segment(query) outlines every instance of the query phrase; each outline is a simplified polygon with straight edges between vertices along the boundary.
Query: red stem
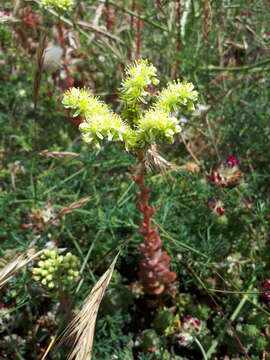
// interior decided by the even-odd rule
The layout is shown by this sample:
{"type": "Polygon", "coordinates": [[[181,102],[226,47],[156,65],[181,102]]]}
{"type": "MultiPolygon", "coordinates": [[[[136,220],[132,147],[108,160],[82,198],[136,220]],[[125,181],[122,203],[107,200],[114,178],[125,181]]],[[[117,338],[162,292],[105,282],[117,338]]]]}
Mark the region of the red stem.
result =
{"type": "Polygon", "coordinates": [[[141,54],[141,42],[142,40],[141,35],[142,23],[141,14],[141,10],[139,7],[137,10],[138,17],[136,21],[136,49],[135,56],[138,60],[140,58],[141,54]]]}
{"type": "Polygon", "coordinates": [[[140,224],[139,229],[144,238],[144,243],[140,244],[141,251],[141,255],[139,263],[139,276],[145,292],[149,294],[159,295],[165,290],[167,285],[176,279],[176,273],[169,271],[170,263],[170,258],[168,254],[161,249],[163,245],[159,236],[157,227],[152,227],[151,224],[152,223],[151,219],[156,209],[155,207],[149,205],[150,189],[145,186],[145,181],[144,177],[146,169],[142,153],[138,153],[137,156],[140,163],[140,168],[136,175],[133,176],[133,180],[140,187],[140,192],[138,195],[137,209],[143,214],[143,219],[140,224]]]}

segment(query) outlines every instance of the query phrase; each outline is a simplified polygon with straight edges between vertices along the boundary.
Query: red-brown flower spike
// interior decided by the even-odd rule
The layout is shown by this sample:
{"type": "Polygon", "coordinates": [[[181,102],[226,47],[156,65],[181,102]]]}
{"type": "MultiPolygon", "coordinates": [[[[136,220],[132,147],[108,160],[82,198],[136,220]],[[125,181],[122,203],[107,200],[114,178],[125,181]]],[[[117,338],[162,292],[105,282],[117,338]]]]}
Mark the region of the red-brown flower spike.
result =
{"type": "Polygon", "coordinates": [[[170,261],[170,256],[164,251],[162,251],[162,243],[158,231],[158,227],[151,227],[151,218],[156,209],[155,207],[149,205],[150,190],[145,186],[144,179],[144,164],[142,164],[142,168],[139,174],[133,176],[135,183],[139,185],[140,189],[138,196],[137,208],[142,213],[144,217],[140,225],[139,230],[145,239],[144,243],[140,244],[141,254],[139,262],[139,277],[144,289],[145,293],[156,295],[160,294],[165,290],[167,285],[176,279],[176,273],[169,271],[170,261]]]}

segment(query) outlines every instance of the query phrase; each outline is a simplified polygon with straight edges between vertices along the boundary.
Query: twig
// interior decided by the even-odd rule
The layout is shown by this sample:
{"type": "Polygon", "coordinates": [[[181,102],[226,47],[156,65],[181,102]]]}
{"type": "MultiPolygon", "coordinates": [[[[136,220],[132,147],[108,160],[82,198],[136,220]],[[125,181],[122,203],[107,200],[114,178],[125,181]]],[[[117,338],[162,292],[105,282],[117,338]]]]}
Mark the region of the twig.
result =
{"type": "Polygon", "coordinates": [[[140,19],[146,23],[147,23],[157,28],[166,32],[168,32],[170,31],[166,28],[148,19],[147,16],[143,16],[139,15],[135,12],[126,8],[111,0],[99,0],[99,2],[105,3],[105,2],[112,5],[133,16],[140,19]]]}
{"type": "Polygon", "coordinates": [[[207,290],[209,291],[221,293],[236,294],[248,294],[261,295],[261,292],[257,292],[241,291],[230,290],[216,289],[208,288],[207,290]]]}
{"type": "Polygon", "coordinates": [[[45,150],[38,152],[38,155],[43,156],[54,158],[61,157],[70,156],[79,157],[80,155],[80,154],[72,152],[66,152],[50,151],[46,149],[47,150],[45,150]]]}
{"type": "MultiPolygon", "coordinates": [[[[183,135],[182,134],[181,132],[180,135],[180,136],[187,150],[190,154],[191,156],[198,166],[204,168],[204,166],[202,164],[190,148],[187,143],[183,135]]],[[[206,173],[207,173],[205,169],[204,169],[206,173]]]]}
{"type": "Polygon", "coordinates": [[[110,39],[120,43],[123,44],[123,40],[122,40],[118,37],[109,33],[108,30],[104,30],[101,28],[97,26],[92,25],[84,21],[80,20],[76,22],[76,24],[82,27],[98,33],[109,38],[110,39]]]}
{"type": "Polygon", "coordinates": [[[241,66],[242,67],[223,67],[212,65],[207,66],[209,67],[202,67],[201,70],[208,71],[248,71],[249,69],[253,69],[264,65],[270,63],[270,58],[268,58],[253,64],[241,66]]]}
{"type": "Polygon", "coordinates": [[[44,54],[46,46],[47,35],[46,32],[41,34],[37,51],[37,66],[35,74],[33,90],[33,99],[35,109],[37,105],[37,103],[38,95],[40,87],[42,73],[44,60],[44,54]]]}

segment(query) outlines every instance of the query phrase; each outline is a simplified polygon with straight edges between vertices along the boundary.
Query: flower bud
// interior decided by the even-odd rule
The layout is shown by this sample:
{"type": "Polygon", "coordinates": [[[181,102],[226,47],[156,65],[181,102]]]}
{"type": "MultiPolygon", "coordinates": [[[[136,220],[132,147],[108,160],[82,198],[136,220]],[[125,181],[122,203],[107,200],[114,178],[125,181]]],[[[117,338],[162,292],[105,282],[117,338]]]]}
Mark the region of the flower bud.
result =
{"type": "Polygon", "coordinates": [[[48,283],[48,288],[52,289],[52,287],[53,289],[55,285],[54,282],[52,282],[52,281],[48,283]]]}

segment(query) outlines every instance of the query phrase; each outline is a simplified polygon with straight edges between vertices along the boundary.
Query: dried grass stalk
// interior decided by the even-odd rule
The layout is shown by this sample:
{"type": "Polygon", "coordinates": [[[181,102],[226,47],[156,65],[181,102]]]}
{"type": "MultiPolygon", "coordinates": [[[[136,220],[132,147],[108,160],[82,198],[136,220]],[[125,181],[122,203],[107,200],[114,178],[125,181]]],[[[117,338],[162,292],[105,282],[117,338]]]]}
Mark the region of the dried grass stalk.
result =
{"type": "Polygon", "coordinates": [[[34,249],[29,249],[22,254],[18,256],[15,260],[6,265],[0,272],[0,288],[8,281],[13,277],[14,277],[19,270],[20,270],[30,262],[34,260],[34,259],[42,254],[44,250],[42,250],[36,253],[34,249]]]}
{"type": "Polygon", "coordinates": [[[165,174],[167,170],[176,170],[177,166],[168,161],[162,157],[159,153],[156,145],[151,145],[151,146],[147,151],[145,155],[145,166],[148,168],[152,168],[153,166],[159,169],[163,175],[165,174]]]}
{"type": "Polygon", "coordinates": [[[58,212],[57,215],[50,219],[47,223],[47,225],[48,225],[55,222],[58,219],[65,215],[70,213],[76,209],[82,206],[88,202],[90,201],[90,197],[82,199],[81,199],[75,202],[74,202],[67,207],[58,212]]]}
{"type": "Polygon", "coordinates": [[[211,25],[212,19],[212,15],[210,1],[208,0],[203,0],[203,11],[204,15],[203,22],[203,36],[206,43],[208,42],[208,37],[211,25]]]}
{"type": "Polygon", "coordinates": [[[106,37],[112,40],[121,44],[123,44],[123,42],[120,38],[115,35],[112,34],[107,31],[109,30],[105,30],[100,27],[92,25],[84,21],[82,21],[80,20],[76,23],[82,27],[90,30],[106,37]]]}
{"type": "Polygon", "coordinates": [[[81,155],[80,154],[72,152],[64,152],[50,151],[46,149],[38,153],[38,155],[43,156],[54,158],[60,157],[71,156],[77,157],[81,155]]]}
{"type": "Polygon", "coordinates": [[[68,360],[74,359],[77,360],[90,360],[92,352],[95,326],[98,310],[101,302],[111,278],[114,268],[116,262],[119,254],[117,254],[112,263],[96,284],[89,295],[86,299],[83,306],[81,310],[71,322],[66,329],[62,337],[61,341],[73,342],[73,347],[68,357],[68,360]]]}
{"type": "Polygon", "coordinates": [[[6,14],[2,11],[0,11],[0,24],[12,24],[18,22],[20,22],[20,20],[11,15],[6,14]]]}

